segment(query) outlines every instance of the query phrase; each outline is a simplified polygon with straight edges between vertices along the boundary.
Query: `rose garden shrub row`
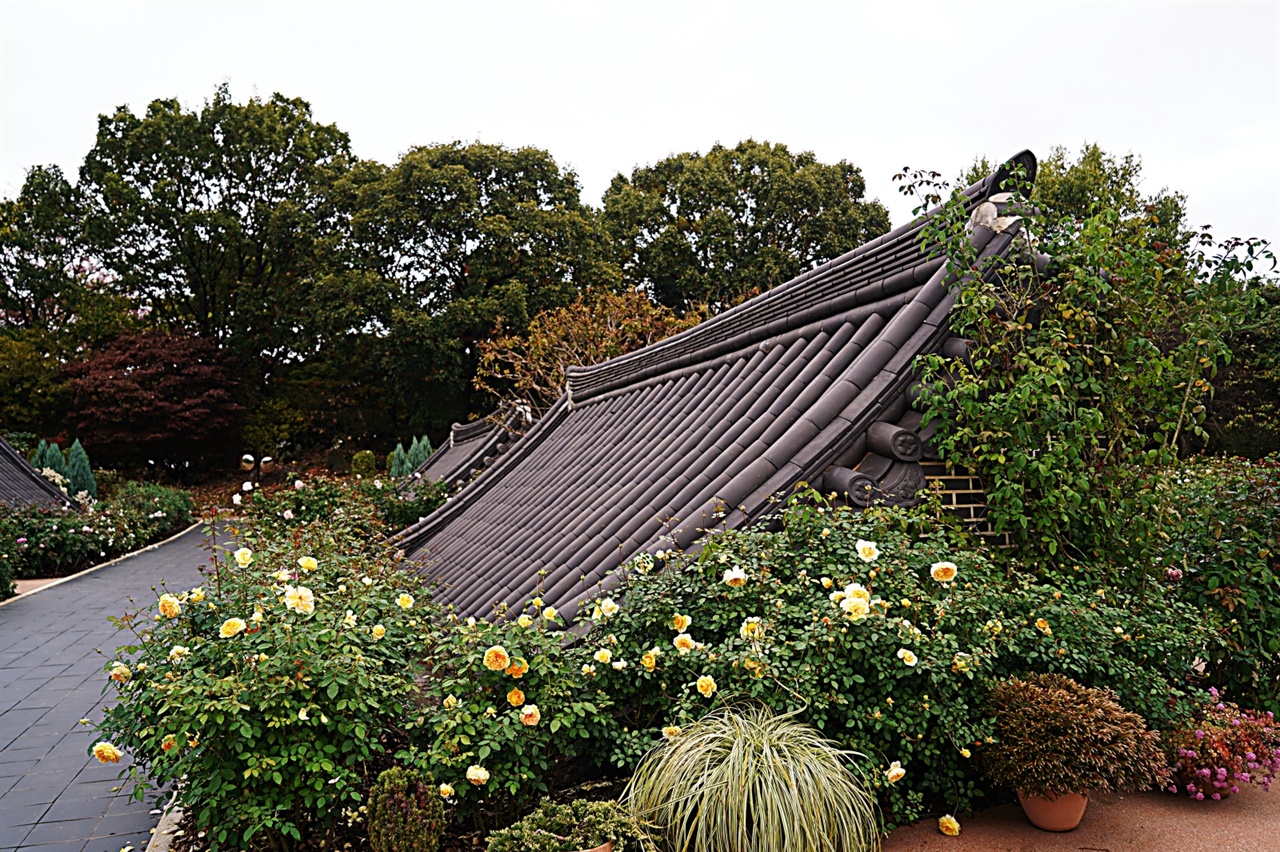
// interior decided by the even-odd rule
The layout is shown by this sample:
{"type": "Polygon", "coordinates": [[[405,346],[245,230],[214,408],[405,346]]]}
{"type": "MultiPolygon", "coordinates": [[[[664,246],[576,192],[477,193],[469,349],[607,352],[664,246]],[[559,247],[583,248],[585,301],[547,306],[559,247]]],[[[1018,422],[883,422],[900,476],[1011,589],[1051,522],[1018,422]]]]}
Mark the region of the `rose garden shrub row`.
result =
{"type": "Polygon", "coordinates": [[[0,509],[0,598],[12,594],[12,580],[64,576],[163,539],[190,525],[193,521],[191,496],[186,492],[157,485],[129,482],[116,487],[109,498],[89,505],[84,512],[41,509],[12,510],[0,509]]]}
{"type": "Polygon", "coordinates": [[[1177,597],[1200,609],[1209,627],[1224,640],[1209,649],[1207,675],[1239,704],[1280,713],[1280,458],[1274,456],[1261,460],[1195,458],[1167,472],[1160,485],[1159,524],[1163,540],[1155,568],[1177,597]]]}
{"type": "Polygon", "coordinates": [[[816,493],[797,494],[782,511],[780,530],[715,533],[698,553],[636,559],[623,585],[595,599],[582,613],[559,613],[544,600],[500,601],[490,619],[462,619],[431,603],[419,577],[399,570],[401,556],[381,541],[383,519],[374,494],[319,482],[246,499],[246,520],[198,590],[160,590],[154,605],[121,621],[133,638],[107,666],[108,687],[121,695],[99,728],[161,782],[187,777],[180,794],[197,824],[217,848],[287,848],[364,829],[366,795],[380,771],[397,762],[417,768],[445,801],[447,818],[477,832],[502,827],[583,775],[626,776],[645,752],[715,709],[748,701],[798,715],[843,746],[867,755],[861,766],[890,826],[913,820],[927,810],[968,811],[990,791],[980,769],[995,726],[981,711],[992,681],[1035,672],[1060,672],[1087,685],[1108,687],[1157,729],[1176,729],[1205,701],[1210,681],[1196,672],[1198,662],[1219,659],[1230,634],[1164,572],[1132,568],[1122,584],[1104,582],[1112,568],[1002,564],[947,523],[938,507],[858,512],[829,505],[816,493]]]}
{"type": "Polygon", "coordinates": [[[980,712],[988,686],[995,679],[1032,672],[1060,672],[1088,685],[1109,687],[1157,727],[1185,719],[1201,691],[1190,678],[1194,663],[1216,639],[1193,608],[1175,600],[1155,581],[1121,594],[1098,584],[1085,569],[1043,582],[1029,572],[997,570],[979,548],[961,538],[932,509],[855,512],[826,505],[815,494],[792,501],[781,533],[750,532],[715,535],[697,557],[673,556],[652,566],[640,560],[623,592],[596,604],[584,649],[598,684],[614,705],[606,735],[595,742],[600,760],[628,770],[661,735],[678,736],[680,729],[717,705],[751,700],[781,711],[795,711],[846,747],[868,755],[888,823],[914,821],[926,809],[965,812],[986,793],[977,767],[994,727],[980,712]]]}

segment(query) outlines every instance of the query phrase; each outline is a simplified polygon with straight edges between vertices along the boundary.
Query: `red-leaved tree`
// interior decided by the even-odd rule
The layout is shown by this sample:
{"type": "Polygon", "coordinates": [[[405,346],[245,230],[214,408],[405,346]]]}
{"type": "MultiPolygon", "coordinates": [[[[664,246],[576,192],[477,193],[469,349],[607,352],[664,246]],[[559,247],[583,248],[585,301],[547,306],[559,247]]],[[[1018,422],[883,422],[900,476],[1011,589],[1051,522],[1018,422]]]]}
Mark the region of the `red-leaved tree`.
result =
{"type": "Polygon", "coordinates": [[[160,465],[181,476],[193,465],[233,456],[237,450],[239,420],[244,408],[233,401],[237,377],[226,352],[206,339],[154,330],[119,337],[85,360],[65,367],[73,393],[72,416],[78,427],[78,435],[101,465],[160,465]]]}

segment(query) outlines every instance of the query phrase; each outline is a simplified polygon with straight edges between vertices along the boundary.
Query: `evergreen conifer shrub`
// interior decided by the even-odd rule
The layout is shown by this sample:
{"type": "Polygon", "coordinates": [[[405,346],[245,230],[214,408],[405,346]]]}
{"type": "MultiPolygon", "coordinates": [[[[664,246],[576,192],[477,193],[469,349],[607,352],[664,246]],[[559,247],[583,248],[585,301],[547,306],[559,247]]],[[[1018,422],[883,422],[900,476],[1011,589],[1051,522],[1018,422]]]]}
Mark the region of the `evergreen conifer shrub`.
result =
{"type": "Polygon", "coordinates": [[[400,478],[407,475],[411,471],[408,467],[408,457],[403,447],[403,443],[398,443],[392,453],[388,456],[387,463],[387,470],[389,475],[395,478],[400,478]]]}
{"type": "Polygon", "coordinates": [[[97,499],[97,484],[92,472],[88,457],[79,440],[76,439],[69,451],[69,458],[67,466],[70,483],[70,491],[73,496],[85,492],[93,499],[97,499]]]}
{"type": "Polygon", "coordinates": [[[423,778],[417,770],[393,767],[381,773],[369,793],[368,816],[369,845],[374,852],[434,852],[438,849],[444,826],[443,805],[440,792],[434,788],[432,778],[423,778]]]}

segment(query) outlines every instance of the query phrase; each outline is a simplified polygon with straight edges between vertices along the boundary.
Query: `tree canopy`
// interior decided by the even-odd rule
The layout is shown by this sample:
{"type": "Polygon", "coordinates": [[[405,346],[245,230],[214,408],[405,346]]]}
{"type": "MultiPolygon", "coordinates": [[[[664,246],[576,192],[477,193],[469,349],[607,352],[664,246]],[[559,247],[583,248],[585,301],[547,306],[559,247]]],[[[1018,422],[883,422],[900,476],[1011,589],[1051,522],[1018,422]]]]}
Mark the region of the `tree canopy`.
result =
{"type": "Polygon", "coordinates": [[[714,312],[784,282],[810,268],[854,248],[890,229],[887,211],[879,202],[864,200],[865,184],[860,170],[846,161],[824,165],[810,152],[792,153],[785,145],[747,140],[730,149],[717,144],[704,155],[683,152],[634,170],[629,178],[618,174],[603,198],[603,216],[625,284],[645,290],[659,303],[679,311],[704,303],[714,312]]]}

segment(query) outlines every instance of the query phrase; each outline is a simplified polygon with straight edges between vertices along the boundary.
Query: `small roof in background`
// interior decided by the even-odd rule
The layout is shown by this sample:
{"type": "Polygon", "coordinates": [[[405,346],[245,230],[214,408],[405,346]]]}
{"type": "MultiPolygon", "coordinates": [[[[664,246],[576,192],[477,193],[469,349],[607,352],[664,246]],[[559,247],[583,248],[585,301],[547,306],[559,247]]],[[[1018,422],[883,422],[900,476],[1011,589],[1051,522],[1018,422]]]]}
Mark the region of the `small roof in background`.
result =
{"type": "Polygon", "coordinates": [[[465,424],[453,423],[448,441],[434,452],[406,481],[401,488],[402,493],[412,494],[416,484],[422,482],[443,482],[450,489],[467,483],[491,464],[528,430],[534,422],[530,408],[515,405],[502,407],[477,420],[465,424]]]}
{"type": "Polygon", "coordinates": [[[56,509],[79,509],[78,505],[33,468],[22,455],[0,436],[0,504],[19,509],[33,507],[56,509]]]}
{"type": "MultiPolygon", "coordinates": [[[[563,610],[618,584],[617,568],[638,553],[694,546],[707,529],[740,528],[776,512],[779,500],[803,481],[843,493],[852,504],[913,502],[926,481],[919,462],[930,455],[918,413],[910,409],[916,356],[934,351],[963,356],[964,344],[948,332],[956,276],[941,257],[927,257],[920,248],[920,230],[935,211],[672,338],[598,365],[568,370],[565,394],[522,439],[443,507],[396,537],[427,578],[441,581],[436,599],[453,604],[462,615],[485,616],[497,602],[517,606],[537,594],[563,610]]],[[[995,196],[1008,173],[1004,168],[965,190],[974,243],[985,257],[1008,253],[1020,229],[1015,217],[999,217],[1006,196],[995,196]]],[[[1025,151],[1012,160],[1034,180],[1035,157],[1025,151]]]]}

